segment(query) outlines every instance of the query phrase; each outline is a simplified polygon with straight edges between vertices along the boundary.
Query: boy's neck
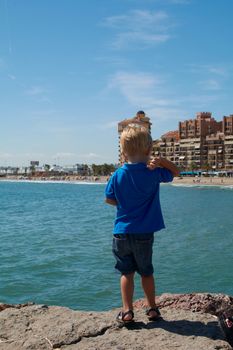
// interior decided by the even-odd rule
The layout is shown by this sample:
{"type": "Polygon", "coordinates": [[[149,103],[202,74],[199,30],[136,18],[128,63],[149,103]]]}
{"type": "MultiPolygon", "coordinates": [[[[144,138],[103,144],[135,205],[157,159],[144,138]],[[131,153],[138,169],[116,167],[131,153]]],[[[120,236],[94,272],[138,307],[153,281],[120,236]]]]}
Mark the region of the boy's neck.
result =
{"type": "Polygon", "coordinates": [[[139,155],[135,156],[132,156],[128,157],[127,163],[131,164],[136,163],[147,163],[149,159],[149,156],[143,155],[139,155]]]}

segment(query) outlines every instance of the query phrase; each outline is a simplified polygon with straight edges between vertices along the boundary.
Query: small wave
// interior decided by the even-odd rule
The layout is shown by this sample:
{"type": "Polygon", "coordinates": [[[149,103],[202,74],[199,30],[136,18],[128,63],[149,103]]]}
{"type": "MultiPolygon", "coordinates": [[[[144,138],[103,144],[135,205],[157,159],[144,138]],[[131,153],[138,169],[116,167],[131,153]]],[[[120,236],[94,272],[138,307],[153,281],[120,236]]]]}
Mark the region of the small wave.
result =
{"type": "Polygon", "coordinates": [[[230,190],[228,189],[233,190],[233,185],[226,185],[224,186],[218,186],[222,189],[227,189],[230,190]]]}
{"type": "Polygon", "coordinates": [[[177,187],[181,187],[198,188],[218,188],[228,190],[233,190],[233,185],[226,185],[210,184],[191,184],[183,183],[181,184],[173,183],[170,185],[177,187]]]}
{"type": "Polygon", "coordinates": [[[172,186],[179,187],[197,187],[197,185],[189,184],[185,184],[171,183],[172,186]]]}
{"type": "Polygon", "coordinates": [[[97,182],[79,181],[72,181],[48,180],[42,181],[44,180],[18,180],[2,179],[4,180],[0,180],[0,184],[2,182],[19,183],[28,183],[45,184],[65,184],[82,185],[106,185],[106,182],[97,182]]]}

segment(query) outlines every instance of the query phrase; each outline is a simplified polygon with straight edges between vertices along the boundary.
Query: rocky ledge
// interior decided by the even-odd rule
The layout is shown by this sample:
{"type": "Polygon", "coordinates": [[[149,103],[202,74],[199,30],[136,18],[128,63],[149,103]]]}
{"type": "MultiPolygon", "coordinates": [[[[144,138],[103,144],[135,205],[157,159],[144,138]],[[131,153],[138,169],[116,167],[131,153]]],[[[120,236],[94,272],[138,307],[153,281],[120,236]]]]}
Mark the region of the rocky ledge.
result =
{"type": "Polygon", "coordinates": [[[57,349],[76,350],[80,349],[85,350],[133,350],[172,350],[176,349],[185,350],[210,350],[231,349],[231,347],[225,340],[218,325],[217,316],[221,309],[233,308],[233,297],[220,294],[194,293],[196,294],[164,294],[157,298],[157,302],[162,312],[163,319],[156,322],[149,322],[145,314],[145,300],[138,300],[135,304],[135,322],[124,326],[118,324],[115,319],[118,310],[113,310],[106,312],[89,312],[75,311],[67,308],[54,306],[27,304],[13,305],[0,304],[0,350],[46,350],[57,349]]]}

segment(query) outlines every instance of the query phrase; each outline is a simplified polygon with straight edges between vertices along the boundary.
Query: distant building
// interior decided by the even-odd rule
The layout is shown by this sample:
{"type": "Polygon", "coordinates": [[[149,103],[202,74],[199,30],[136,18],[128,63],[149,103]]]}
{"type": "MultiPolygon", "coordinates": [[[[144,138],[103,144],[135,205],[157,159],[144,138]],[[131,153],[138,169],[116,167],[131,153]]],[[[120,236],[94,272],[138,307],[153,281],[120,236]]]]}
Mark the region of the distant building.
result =
{"type": "Polygon", "coordinates": [[[231,116],[225,116],[224,115],[222,124],[223,128],[222,130],[225,135],[233,135],[233,115],[229,115],[231,116]]]}
{"type": "MultiPolygon", "coordinates": [[[[217,121],[210,112],[198,112],[195,118],[179,122],[178,126],[178,130],[170,131],[165,134],[158,140],[153,140],[153,154],[156,156],[162,156],[173,162],[182,170],[233,170],[233,114],[223,117],[222,121],[217,121]]],[[[151,132],[151,124],[150,120],[143,111],[139,111],[135,117],[121,121],[118,125],[119,145],[119,163],[122,164],[125,160],[121,153],[120,144],[120,136],[125,127],[131,124],[137,124],[145,126],[151,132]]]]}
{"type": "Polygon", "coordinates": [[[157,140],[153,141],[153,151],[154,155],[158,156],[159,155],[172,161],[173,162],[177,163],[179,159],[180,153],[179,132],[177,131],[170,131],[163,135],[162,135],[160,140],[157,140]]]}
{"type": "Polygon", "coordinates": [[[224,170],[233,169],[233,115],[223,117],[223,121],[216,121],[212,116],[210,112],[198,112],[195,119],[186,120],[179,123],[179,129],[162,135],[160,139],[153,142],[153,147],[154,155],[159,155],[173,161],[182,170],[195,170],[199,169],[206,170],[224,170]]]}
{"type": "Polygon", "coordinates": [[[150,118],[145,115],[144,111],[138,111],[135,117],[129,119],[125,119],[122,121],[118,123],[118,130],[119,142],[118,146],[119,162],[120,164],[124,163],[125,160],[124,157],[121,152],[120,144],[120,140],[121,134],[124,129],[125,128],[131,124],[135,124],[140,125],[144,127],[151,133],[151,125],[150,118]]]}
{"type": "Polygon", "coordinates": [[[198,112],[195,119],[187,120],[183,122],[179,122],[180,151],[179,167],[192,170],[194,169],[207,168],[222,167],[222,164],[217,164],[218,159],[213,159],[213,152],[217,149],[218,139],[221,143],[221,136],[214,136],[218,133],[222,131],[222,122],[217,122],[212,116],[210,112],[198,112]],[[212,143],[215,144],[216,142],[216,147],[212,147],[212,143]]]}
{"type": "Polygon", "coordinates": [[[224,116],[223,119],[223,132],[225,136],[224,139],[224,152],[225,168],[226,170],[231,169],[233,168],[233,115],[229,115],[231,116],[224,116]]]}
{"type": "Polygon", "coordinates": [[[39,166],[39,161],[30,161],[30,165],[31,167],[35,166],[39,166]]]}

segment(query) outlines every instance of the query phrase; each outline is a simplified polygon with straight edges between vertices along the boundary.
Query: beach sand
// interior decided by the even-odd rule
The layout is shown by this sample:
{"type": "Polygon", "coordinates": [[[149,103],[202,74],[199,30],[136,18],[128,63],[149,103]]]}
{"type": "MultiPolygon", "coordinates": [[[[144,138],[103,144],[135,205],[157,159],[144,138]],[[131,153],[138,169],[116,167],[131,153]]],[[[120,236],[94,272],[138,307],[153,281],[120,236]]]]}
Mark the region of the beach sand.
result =
{"type": "Polygon", "coordinates": [[[178,177],[174,178],[173,183],[173,184],[178,185],[187,185],[198,186],[202,185],[211,186],[232,186],[233,188],[233,177],[206,177],[203,176],[199,177],[178,177]]]}

